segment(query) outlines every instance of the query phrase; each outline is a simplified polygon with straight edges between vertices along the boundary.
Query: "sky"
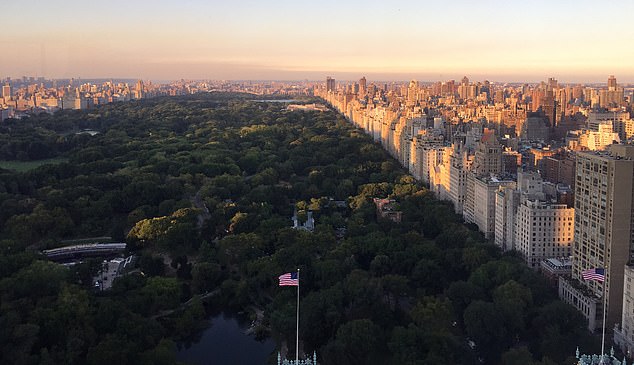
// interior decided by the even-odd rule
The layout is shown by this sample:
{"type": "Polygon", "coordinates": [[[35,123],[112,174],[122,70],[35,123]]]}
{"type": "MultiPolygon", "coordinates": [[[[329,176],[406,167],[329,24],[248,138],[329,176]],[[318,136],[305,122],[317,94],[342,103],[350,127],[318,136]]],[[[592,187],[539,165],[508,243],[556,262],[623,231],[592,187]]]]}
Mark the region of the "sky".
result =
{"type": "Polygon", "coordinates": [[[139,78],[153,80],[196,79],[321,80],[328,76],[343,80],[359,79],[362,75],[374,80],[406,80],[435,81],[461,78],[465,75],[474,80],[534,82],[554,77],[563,82],[604,82],[612,73],[620,82],[634,82],[634,48],[631,44],[634,34],[631,18],[634,13],[634,0],[595,1],[539,0],[524,1],[508,0],[403,0],[399,1],[295,0],[225,0],[111,0],[107,1],[65,0],[2,0],[0,30],[0,77],[41,76],[49,78],[139,78]]]}

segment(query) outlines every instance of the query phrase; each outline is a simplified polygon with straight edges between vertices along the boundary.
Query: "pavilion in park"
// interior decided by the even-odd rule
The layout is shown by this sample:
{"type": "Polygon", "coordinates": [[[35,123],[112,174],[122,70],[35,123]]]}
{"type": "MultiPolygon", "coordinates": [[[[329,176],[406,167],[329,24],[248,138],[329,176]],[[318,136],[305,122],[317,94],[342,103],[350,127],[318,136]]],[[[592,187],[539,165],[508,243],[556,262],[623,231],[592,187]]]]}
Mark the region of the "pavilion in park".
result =
{"type": "Polygon", "coordinates": [[[611,348],[610,355],[606,354],[602,355],[595,355],[597,354],[589,355],[582,355],[577,347],[576,353],[577,365],[627,365],[625,357],[622,361],[617,359],[614,355],[614,350],[615,349],[611,348]]]}

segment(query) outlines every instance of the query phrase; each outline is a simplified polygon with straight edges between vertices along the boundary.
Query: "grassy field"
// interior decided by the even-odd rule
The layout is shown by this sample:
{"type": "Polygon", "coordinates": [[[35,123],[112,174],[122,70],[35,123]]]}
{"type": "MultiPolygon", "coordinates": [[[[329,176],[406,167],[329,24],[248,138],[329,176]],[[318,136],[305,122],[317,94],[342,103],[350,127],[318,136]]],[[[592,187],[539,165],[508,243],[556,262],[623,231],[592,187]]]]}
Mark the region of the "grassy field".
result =
{"type": "Polygon", "coordinates": [[[61,158],[51,158],[53,159],[48,159],[29,161],[6,161],[0,160],[0,168],[19,172],[23,172],[31,170],[43,165],[48,164],[55,164],[65,162],[69,159],[61,158]]]}

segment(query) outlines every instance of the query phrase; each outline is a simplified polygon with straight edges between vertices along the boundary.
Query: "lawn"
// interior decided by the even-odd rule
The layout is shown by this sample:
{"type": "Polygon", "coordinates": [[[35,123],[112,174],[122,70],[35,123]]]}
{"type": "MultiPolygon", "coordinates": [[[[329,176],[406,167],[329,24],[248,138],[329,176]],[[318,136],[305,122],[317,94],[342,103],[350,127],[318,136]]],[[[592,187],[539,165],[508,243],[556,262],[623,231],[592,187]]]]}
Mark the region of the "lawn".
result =
{"type": "Polygon", "coordinates": [[[43,165],[50,164],[56,164],[69,161],[65,158],[52,158],[50,159],[46,159],[30,161],[18,161],[12,160],[10,161],[0,160],[0,169],[12,170],[19,172],[23,172],[31,170],[43,165]]]}

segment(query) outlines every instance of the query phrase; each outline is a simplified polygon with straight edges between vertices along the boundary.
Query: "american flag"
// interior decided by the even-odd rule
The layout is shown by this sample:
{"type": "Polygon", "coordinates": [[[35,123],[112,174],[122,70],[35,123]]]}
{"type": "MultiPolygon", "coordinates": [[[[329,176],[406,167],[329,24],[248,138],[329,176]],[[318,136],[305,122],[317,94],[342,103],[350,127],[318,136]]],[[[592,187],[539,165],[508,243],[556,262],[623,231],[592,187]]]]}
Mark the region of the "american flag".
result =
{"type": "Polygon", "coordinates": [[[293,272],[291,273],[286,273],[282,275],[279,276],[279,286],[298,286],[299,284],[298,274],[297,272],[293,272]]]}
{"type": "Polygon", "coordinates": [[[582,278],[585,280],[593,280],[597,281],[602,282],[605,280],[605,272],[604,268],[591,268],[593,269],[589,269],[582,271],[582,278]]]}

